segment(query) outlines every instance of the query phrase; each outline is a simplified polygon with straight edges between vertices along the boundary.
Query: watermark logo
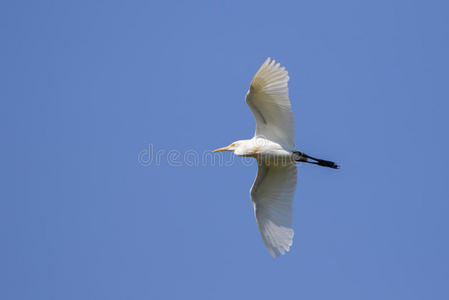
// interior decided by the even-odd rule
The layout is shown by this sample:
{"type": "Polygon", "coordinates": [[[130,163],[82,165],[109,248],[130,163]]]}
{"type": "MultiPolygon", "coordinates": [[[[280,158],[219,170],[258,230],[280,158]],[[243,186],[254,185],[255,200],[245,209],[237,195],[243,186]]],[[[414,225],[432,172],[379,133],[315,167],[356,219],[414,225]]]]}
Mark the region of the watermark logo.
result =
{"type": "MultiPolygon", "coordinates": [[[[153,166],[160,166],[167,165],[173,167],[203,167],[207,166],[218,167],[228,167],[233,166],[236,162],[236,157],[234,154],[221,152],[215,153],[209,150],[199,151],[195,149],[190,149],[183,151],[172,149],[169,150],[165,149],[159,149],[152,144],[149,144],[146,148],[141,150],[138,154],[138,163],[142,166],[146,167],[153,166]]],[[[240,162],[246,166],[254,165],[257,163],[255,159],[250,157],[241,157],[240,162]]]]}
{"type": "MultiPolygon", "coordinates": [[[[146,167],[153,166],[190,167],[230,167],[237,163],[246,166],[256,165],[257,163],[269,166],[287,166],[299,160],[293,155],[282,153],[280,146],[274,147],[268,144],[267,149],[274,149],[272,152],[268,151],[263,154],[257,154],[257,150],[255,150],[255,154],[250,156],[239,156],[236,160],[236,156],[233,153],[219,152],[214,153],[213,151],[209,150],[198,151],[197,149],[189,149],[181,151],[176,149],[159,149],[153,144],[149,144],[146,148],[141,150],[138,154],[138,163],[142,166],[146,167]],[[276,150],[281,152],[276,154],[276,150]],[[257,161],[254,157],[257,156],[257,161]]],[[[266,146],[267,139],[262,139],[254,141],[253,149],[259,149],[266,146]]]]}

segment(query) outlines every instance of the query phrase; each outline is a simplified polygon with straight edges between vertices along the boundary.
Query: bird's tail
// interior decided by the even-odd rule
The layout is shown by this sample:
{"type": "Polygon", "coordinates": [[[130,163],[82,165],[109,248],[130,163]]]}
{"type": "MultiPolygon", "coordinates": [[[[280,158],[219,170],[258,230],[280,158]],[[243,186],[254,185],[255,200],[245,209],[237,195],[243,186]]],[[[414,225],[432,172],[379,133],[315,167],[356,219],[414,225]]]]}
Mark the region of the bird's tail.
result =
{"type": "Polygon", "coordinates": [[[304,162],[314,164],[321,166],[337,169],[341,167],[335,163],[331,161],[324,160],[315,158],[308,155],[302,152],[298,151],[293,151],[293,156],[296,162],[304,162]],[[312,160],[314,161],[309,161],[312,160]]]}

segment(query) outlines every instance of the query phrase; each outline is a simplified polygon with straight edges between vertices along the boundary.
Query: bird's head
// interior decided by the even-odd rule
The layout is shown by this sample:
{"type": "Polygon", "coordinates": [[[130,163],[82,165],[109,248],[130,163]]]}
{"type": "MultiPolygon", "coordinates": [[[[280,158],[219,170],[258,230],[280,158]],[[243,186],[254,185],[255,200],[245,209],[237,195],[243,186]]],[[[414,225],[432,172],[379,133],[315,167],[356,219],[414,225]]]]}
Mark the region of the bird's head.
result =
{"type": "Polygon", "coordinates": [[[242,156],[246,155],[248,151],[248,145],[247,141],[243,140],[239,140],[239,141],[234,142],[228,146],[216,149],[217,150],[213,150],[213,152],[227,151],[231,151],[235,153],[234,154],[242,156]]]}

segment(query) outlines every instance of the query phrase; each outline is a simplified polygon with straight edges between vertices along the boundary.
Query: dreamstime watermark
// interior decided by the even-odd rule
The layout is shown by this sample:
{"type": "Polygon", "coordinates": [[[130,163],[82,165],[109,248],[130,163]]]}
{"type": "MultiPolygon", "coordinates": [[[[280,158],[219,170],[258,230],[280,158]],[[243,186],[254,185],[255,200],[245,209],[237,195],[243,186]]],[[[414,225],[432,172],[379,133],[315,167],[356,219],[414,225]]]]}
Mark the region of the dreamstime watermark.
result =
{"type": "MultiPolygon", "coordinates": [[[[227,154],[220,152],[215,153],[209,150],[199,151],[195,149],[190,149],[183,151],[172,149],[168,150],[164,149],[157,149],[153,144],[149,144],[145,149],[141,150],[138,154],[138,160],[139,164],[146,167],[151,166],[155,166],[168,165],[172,167],[202,167],[207,166],[230,167],[236,163],[236,156],[227,154]]],[[[240,161],[243,165],[248,166],[256,164],[257,162],[253,157],[240,157],[240,161]]]]}
{"type": "Polygon", "coordinates": [[[236,141],[229,146],[242,147],[252,154],[247,156],[241,156],[236,160],[236,155],[223,152],[214,152],[210,150],[205,150],[199,151],[195,149],[190,149],[182,151],[175,149],[157,149],[154,144],[150,144],[138,153],[138,161],[141,166],[157,166],[166,165],[174,167],[200,167],[209,166],[228,167],[232,166],[237,162],[246,166],[250,166],[259,163],[269,166],[289,166],[293,162],[301,160],[303,154],[299,152],[288,153],[278,144],[263,136],[257,136],[250,140],[236,141]]]}

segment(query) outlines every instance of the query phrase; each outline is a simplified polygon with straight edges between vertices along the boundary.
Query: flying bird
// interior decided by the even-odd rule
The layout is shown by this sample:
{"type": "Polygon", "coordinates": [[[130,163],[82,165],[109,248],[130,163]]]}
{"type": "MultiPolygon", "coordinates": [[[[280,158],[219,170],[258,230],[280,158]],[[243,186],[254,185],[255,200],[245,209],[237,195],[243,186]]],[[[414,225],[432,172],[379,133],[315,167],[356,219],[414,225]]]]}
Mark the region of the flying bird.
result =
{"type": "Polygon", "coordinates": [[[246,96],[246,102],[252,111],[256,120],[256,128],[254,138],[247,140],[238,140],[228,146],[214,150],[214,152],[225,151],[232,151],[236,155],[246,157],[254,157],[258,163],[258,173],[250,191],[250,196],[252,201],[259,230],[263,240],[270,254],[275,257],[288,251],[293,242],[292,215],[292,203],[297,182],[297,162],[303,162],[331,168],[338,169],[338,165],[331,161],[318,159],[296,150],[294,138],[294,120],[289,99],[288,86],[289,77],[287,71],[273,60],[267,58],[255,75],[251,83],[250,88],[246,96]]]}

